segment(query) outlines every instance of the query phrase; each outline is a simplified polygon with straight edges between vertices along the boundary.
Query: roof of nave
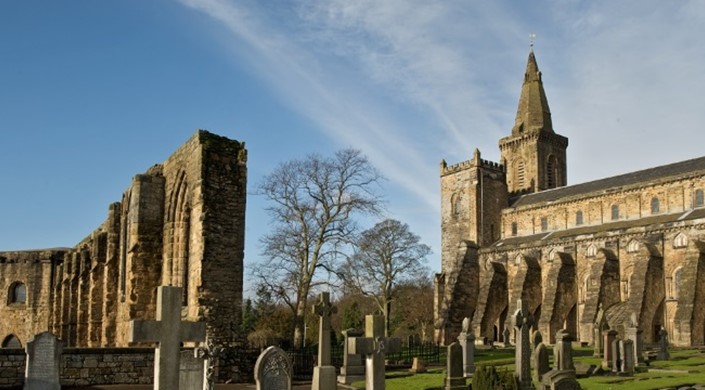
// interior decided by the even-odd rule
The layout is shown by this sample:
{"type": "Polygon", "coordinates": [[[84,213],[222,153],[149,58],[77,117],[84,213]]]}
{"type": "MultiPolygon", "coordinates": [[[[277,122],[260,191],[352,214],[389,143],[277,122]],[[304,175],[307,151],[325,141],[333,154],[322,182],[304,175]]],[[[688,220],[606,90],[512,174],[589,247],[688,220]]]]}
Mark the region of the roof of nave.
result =
{"type": "Polygon", "coordinates": [[[497,241],[491,248],[515,247],[545,240],[556,240],[585,235],[598,235],[602,233],[626,231],[628,229],[639,227],[658,227],[679,222],[705,218],[705,207],[677,213],[651,216],[643,218],[611,222],[595,225],[583,226],[571,229],[546,232],[525,236],[510,237],[503,239],[497,241]]]}
{"type": "Polygon", "coordinates": [[[684,176],[699,171],[705,171],[705,156],[693,159],[679,162],[634,172],[574,185],[547,190],[531,194],[524,195],[514,199],[510,207],[518,207],[522,206],[535,205],[546,202],[553,202],[572,197],[577,197],[584,195],[592,194],[596,192],[606,192],[624,187],[671,177],[684,176]]]}

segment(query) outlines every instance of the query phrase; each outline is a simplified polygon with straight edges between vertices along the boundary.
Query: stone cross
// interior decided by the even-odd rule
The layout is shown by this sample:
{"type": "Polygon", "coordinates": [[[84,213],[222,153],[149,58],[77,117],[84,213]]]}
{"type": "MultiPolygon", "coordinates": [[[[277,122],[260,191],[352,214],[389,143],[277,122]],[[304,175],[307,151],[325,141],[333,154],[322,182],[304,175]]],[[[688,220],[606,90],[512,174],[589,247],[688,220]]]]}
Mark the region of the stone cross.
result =
{"type": "Polygon", "coordinates": [[[43,332],[35,336],[26,344],[25,348],[27,357],[26,362],[25,379],[24,390],[58,390],[61,388],[60,384],[61,358],[63,346],[63,342],[50,332],[43,332]]]}
{"type": "Polygon", "coordinates": [[[337,309],[330,304],[330,293],[321,291],[318,302],[313,307],[313,312],[320,316],[319,325],[319,342],[318,365],[314,368],[312,384],[312,390],[319,390],[334,389],[336,386],[336,374],[335,367],[331,365],[331,359],[330,355],[331,349],[331,340],[330,336],[331,330],[330,315],[336,313],[337,309]]]}
{"type": "Polygon", "coordinates": [[[189,341],[200,342],[205,341],[206,331],[205,322],[181,322],[181,315],[182,289],[178,287],[166,286],[158,286],[156,321],[148,320],[130,320],[129,342],[157,342],[159,346],[155,347],[155,357],[154,390],[171,390],[179,388],[180,352],[181,343],[189,341]]]}
{"type": "Polygon", "coordinates": [[[474,359],[474,349],[475,337],[469,328],[470,318],[464,317],[462,331],[458,337],[458,341],[462,349],[463,357],[463,368],[464,376],[467,377],[471,376],[475,372],[474,359]]]}
{"type": "Polygon", "coordinates": [[[400,339],[396,338],[388,338],[384,337],[385,320],[383,316],[373,315],[366,315],[366,326],[365,337],[348,339],[348,349],[350,354],[366,355],[366,389],[371,390],[385,390],[385,353],[392,353],[400,351],[401,347],[400,339]]]}
{"type": "Polygon", "coordinates": [[[517,302],[517,309],[513,316],[516,333],[515,370],[515,376],[518,377],[520,389],[532,389],[532,383],[530,367],[531,354],[530,343],[530,329],[533,324],[533,317],[528,313],[528,309],[520,298],[517,302]]]}
{"type": "Polygon", "coordinates": [[[659,350],[657,358],[661,360],[666,360],[670,359],[670,355],[668,351],[668,333],[663,326],[659,332],[659,350]]]}

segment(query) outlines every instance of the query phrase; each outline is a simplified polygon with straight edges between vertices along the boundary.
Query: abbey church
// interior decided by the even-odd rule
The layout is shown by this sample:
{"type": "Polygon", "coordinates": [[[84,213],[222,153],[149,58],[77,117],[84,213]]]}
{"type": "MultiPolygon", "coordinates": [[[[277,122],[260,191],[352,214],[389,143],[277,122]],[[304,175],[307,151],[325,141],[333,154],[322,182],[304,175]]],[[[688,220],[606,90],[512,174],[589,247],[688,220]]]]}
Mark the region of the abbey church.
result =
{"type": "Polygon", "coordinates": [[[3,347],[23,347],[34,335],[47,330],[55,334],[69,347],[122,347],[128,345],[129,322],[133,319],[155,319],[158,285],[182,287],[182,319],[206,322],[208,335],[224,346],[232,341],[241,318],[243,272],[247,152],[243,143],[200,130],[165,161],[134,177],[119,201],[109,205],[106,221],[74,247],[27,251],[0,252],[0,335],[3,347]]]}
{"type": "Polygon", "coordinates": [[[512,316],[520,299],[527,305],[544,340],[553,343],[556,332],[565,327],[576,340],[588,344],[599,343],[604,331],[615,330],[623,337],[629,329],[637,329],[646,343],[656,342],[662,326],[668,332],[670,343],[679,346],[705,345],[705,157],[676,163],[575,185],[567,186],[566,152],[569,140],[554,130],[540,72],[533,51],[529,55],[514,126],[508,136],[499,140],[500,162],[484,161],[477,149],[470,160],[453,165],[441,163],[441,191],[442,269],[435,279],[435,331],[438,342],[449,343],[455,340],[465,317],[470,318],[475,336],[488,342],[512,342],[503,338],[504,329],[513,330],[512,316]]]}

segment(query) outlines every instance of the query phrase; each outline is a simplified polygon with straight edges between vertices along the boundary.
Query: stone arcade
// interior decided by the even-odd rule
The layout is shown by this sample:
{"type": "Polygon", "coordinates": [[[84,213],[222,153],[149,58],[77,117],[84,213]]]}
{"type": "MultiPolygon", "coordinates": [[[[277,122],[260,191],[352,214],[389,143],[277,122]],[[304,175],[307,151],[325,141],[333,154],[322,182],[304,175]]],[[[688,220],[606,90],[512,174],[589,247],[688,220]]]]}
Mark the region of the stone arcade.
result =
{"type": "Polygon", "coordinates": [[[120,201],[109,206],[107,220],[74,248],[13,252],[0,252],[0,335],[3,347],[23,345],[34,335],[48,329],[70,347],[102,347],[127,346],[130,319],[155,319],[158,285],[183,287],[181,318],[191,321],[206,321],[208,336],[223,345],[233,339],[232,330],[241,321],[242,283],[246,189],[246,150],[243,143],[203,131],[199,131],[162,164],[155,165],[142,174],[136,175],[120,201]]]}
{"type": "Polygon", "coordinates": [[[435,279],[435,329],[438,342],[449,344],[460,334],[463,317],[472,318],[472,331],[479,340],[511,342],[502,338],[502,330],[514,328],[512,315],[517,309],[516,302],[521,298],[535,321],[534,329],[545,335],[547,344],[554,344],[556,331],[565,328],[579,342],[594,344],[608,330],[614,330],[622,339],[635,332],[646,343],[657,343],[662,326],[668,333],[670,343],[675,346],[705,345],[705,157],[575,185],[567,186],[566,154],[568,139],[554,131],[541,76],[533,50],[529,55],[514,126],[508,136],[499,141],[500,163],[483,160],[477,149],[471,160],[452,165],[442,162],[440,167],[441,187],[442,269],[435,279]]]}

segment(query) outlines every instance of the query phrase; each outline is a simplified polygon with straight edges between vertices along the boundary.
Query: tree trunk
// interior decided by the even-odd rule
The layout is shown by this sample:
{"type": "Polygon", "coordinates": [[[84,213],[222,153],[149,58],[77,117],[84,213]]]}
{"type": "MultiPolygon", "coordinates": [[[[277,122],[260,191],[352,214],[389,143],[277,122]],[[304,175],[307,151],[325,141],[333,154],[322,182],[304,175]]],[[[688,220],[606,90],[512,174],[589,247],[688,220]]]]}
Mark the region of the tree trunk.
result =
{"type": "Polygon", "coordinates": [[[304,298],[300,298],[297,304],[295,313],[294,314],[294,346],[293,344],[294,349],[301,349],[303,346],[305,333],[305,329],[306,299],[304,298]]]}

